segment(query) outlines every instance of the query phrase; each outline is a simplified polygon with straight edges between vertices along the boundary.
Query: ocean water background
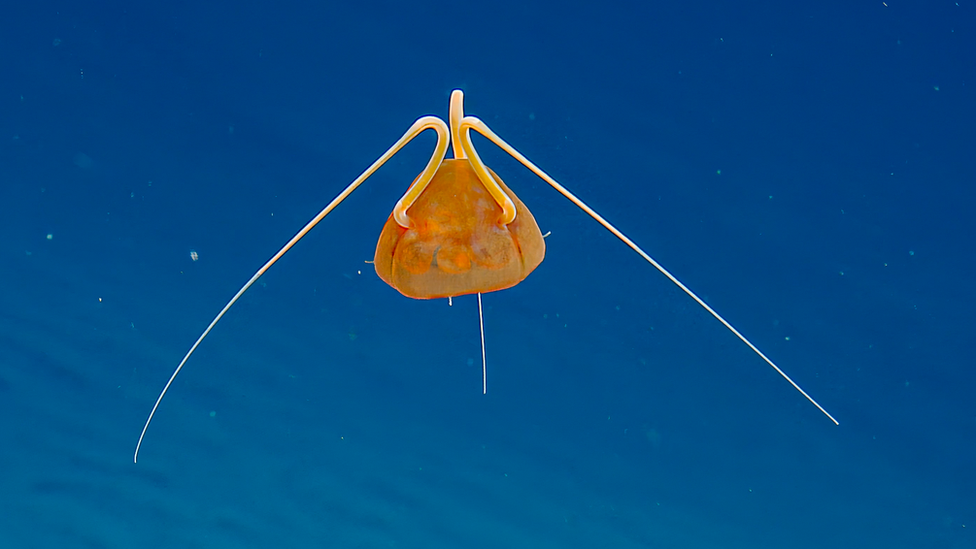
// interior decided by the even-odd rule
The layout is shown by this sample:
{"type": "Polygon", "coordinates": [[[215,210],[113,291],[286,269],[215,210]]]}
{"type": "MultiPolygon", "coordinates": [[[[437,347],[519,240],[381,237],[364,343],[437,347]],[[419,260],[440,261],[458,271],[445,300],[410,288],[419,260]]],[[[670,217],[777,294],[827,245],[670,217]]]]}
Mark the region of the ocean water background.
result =
{"type": "Polygon", "coordinates": [[[6,5],[0,27],[0,547],[705,548],[976,547],[976,391],[973,287],[976,13],[972,2],[668,3],[259,2],[21,3],[6,5]],[[480,153],[550,232],[546,262],[521,285],[485,296],[489,392],[483,396],[476,300],[413,301],[388,288],[365,262],[394,203],[424,164],[434,139],[425,134],[396,157],[260,280],[201,346],[162,404],[136,465],[131,454],[146,415],[172,369],[218,310],[263,262],[423,114],[444,115],[451,89],[464,88],[467,108],[629,235],[726,317],[841,421],[835,426],[677,288],[540,180],[482,139],[480,153]]]}

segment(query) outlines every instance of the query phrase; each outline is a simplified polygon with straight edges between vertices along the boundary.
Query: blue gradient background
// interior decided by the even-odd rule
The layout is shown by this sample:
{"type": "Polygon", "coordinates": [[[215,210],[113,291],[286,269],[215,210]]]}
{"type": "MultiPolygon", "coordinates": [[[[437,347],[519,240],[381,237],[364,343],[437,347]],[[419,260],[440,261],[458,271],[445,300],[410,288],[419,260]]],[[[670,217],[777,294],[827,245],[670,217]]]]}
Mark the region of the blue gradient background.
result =
{"type": "Polygon", "coordinates": [[[257,2],[22,2],[5,6],[0,28],[0,548],[256,547],[511,548],[968,548],[976,546],[976,414],[973,335],[976,6],[972,2],[554,3],[257,2]],[[449,92],[464,88],[467,109],[616,224],[738,327],[840,420],[835,427],[726,330],[631,251],[514,161],[479,138],[480,151],[551,233],[543,265],[517,288],[485,296],[490,390],[482,396],[476,301],[416,301],[400,297],[365,265],[392,205],[423,166],[434,139],[427,134],[403,151],[267,274],[220,323],[173,386],[134,466],[130,454],[153,400],[181,356],[223,304],[279,246],[424,114],[446,115],[449,92]]]}

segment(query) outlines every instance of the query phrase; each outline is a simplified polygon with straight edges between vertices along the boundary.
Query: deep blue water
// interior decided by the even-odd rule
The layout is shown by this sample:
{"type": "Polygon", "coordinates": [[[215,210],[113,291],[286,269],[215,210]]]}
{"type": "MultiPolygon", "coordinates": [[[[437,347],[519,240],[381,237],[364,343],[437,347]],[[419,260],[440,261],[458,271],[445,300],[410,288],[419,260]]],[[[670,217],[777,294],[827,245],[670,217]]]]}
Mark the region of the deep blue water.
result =
{"type": "Polygon", "coordinates": [[[975,289],[976,9],[973,2],[553,3],[257,2],[15,3],[0,18],[0,515],[0,547],[717,548],[976,547],[975,289]],[[195,354],[161,406],[136,465],[131,452],[153,401],[179,360],[210,320],[255,270],[422,115],[445,116],[451,89],[465,89],[467,109],[635,240],[753,341],[841,422],[836,427],[705,311],[596,223],[485,139],[475,138],[481,155],[531,209],[547,237],[547,260],[518,287],[484,295],[489,391],[482,396],[477,304],[473,296],[429,301],[406,299],[381,281],[369,266],[381,225],[428,157],[434,138],[424,134],[380,170],[244,295],[195,354]]]}

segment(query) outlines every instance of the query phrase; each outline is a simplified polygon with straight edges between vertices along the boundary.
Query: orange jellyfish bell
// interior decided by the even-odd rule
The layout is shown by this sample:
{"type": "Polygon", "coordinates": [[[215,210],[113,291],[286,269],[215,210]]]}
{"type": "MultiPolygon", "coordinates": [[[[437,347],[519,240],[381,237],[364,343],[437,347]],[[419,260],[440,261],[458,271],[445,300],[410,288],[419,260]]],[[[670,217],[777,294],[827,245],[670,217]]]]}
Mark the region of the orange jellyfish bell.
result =
{"type": "Polygon", "coordinates": [[[515,218],[508,225],[503,222],[503,209],[494,199],[480,179],[467,158],[443,160],[427,186],[406,213],[410,221],[409,227],[400,226],[392,212],[380,235],[374,258],[375,269],[381,279],[407,297],[422,299],[449,297],[477,293],[484,293],[510,288],[525,279],[543,260],[545,253],[544,239],[532,214],[493,171],[488,170],[492,178],[515,205],[515,218]]]}
{"type": "Polygon", "coordinates": [[[456,90],[451,94],[449,139],[446,126],[439,119],[431,119],[421,125],[438,131],[438,144],[425,170],[416,178],[395,207],[381,232],[374,257],[374,266],[379,277],[407,297],[425,299],[491,292],[513,287],[526,278],[543,260],[545,253],[544,239],[534,218],[525,206],[494,172],[483,164],[470,139],[470,130],[481,122],[463,115],[463,92],[456,90]],[[452,142],[455,159],[444,159],[448,142],[452,142]]]}

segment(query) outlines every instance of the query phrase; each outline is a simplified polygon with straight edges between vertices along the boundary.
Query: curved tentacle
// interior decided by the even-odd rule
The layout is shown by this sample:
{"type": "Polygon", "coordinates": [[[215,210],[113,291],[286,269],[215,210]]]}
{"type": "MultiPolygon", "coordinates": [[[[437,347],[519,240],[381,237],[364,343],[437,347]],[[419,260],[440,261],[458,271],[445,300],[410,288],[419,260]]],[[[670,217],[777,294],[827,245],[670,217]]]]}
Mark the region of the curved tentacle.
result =
{"type": "MultiPolygon", "coordinates": [[[[349,185],[294,236],[245,283],[220,311],[194,343],[175,369],[156,400],[140,434],[135,450],[133,460],[137,462],[140,449],[149,426],[163,398],[191,356],[217,323],[250,287],[275,263],[324,218],[407,143],[427,129],[434,129],[438,135],[438,141],[432,157],[414,185],[407,192],[401,202],[413,193],[416,198],[433,176],[445,156],[449,140],[449,131],[445,122],[437,117],[427,116],[417,120],[401,138],[349,185]]],[[[410,223],[406,217],[404,208],[404,222],[410,223]]]]}

